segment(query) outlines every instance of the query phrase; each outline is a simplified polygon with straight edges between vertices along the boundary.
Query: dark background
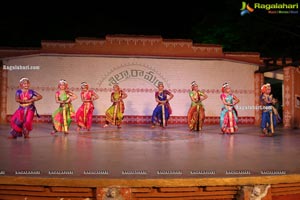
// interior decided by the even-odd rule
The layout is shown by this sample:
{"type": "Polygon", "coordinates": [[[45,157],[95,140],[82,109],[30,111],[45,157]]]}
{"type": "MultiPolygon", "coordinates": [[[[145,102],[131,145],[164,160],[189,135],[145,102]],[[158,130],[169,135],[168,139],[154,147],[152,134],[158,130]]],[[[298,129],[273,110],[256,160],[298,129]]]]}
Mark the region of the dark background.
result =
{"type": "MultiPolygon", "coordinates": [[[[218,44],[222,45],[225,51],[248,51],[261,53],[261,57],[269,57],[276,58],[289,57],[295,60],[300,58],[300,14],[268,14],[264,11],[256,10],[252,13],[244,16],[240,16],[240,10],[242,5],[242,1],[236,0],[211,1],[186,1],[174,2],[167,4],[164,2],[151,2],[141,1],[137,3],[112,1],[108,3],[99,2],[95,3],[84,1],[65,4],[50,2],[44,2],[36,3],[31,5],[27,2],[14,2],[1,8],[0,17],[0,47],[40,47],[40,40],[73,40],[78,37],[93,37],[102,38],[109,34],[159,35],[165,38],[188,39],[192,39],[194,43],[201,43],[218,44]]],[[[273,1],[260,0],[255,2],[266,3],[270,3],[283,2],[279,0],[273,1]]],[[[298,1],[286,0],[285,3],[294,3],[298,1]]]]}

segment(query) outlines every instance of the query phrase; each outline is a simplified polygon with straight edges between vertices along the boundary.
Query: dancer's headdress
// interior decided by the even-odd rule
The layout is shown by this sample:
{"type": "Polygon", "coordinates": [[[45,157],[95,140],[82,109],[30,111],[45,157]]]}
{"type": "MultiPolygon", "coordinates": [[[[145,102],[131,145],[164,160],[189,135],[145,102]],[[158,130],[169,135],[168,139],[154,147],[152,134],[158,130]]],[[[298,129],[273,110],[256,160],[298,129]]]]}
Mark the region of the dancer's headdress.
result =
{"type": "Polygon", "coordinates": [[[225,88],[229,86],[229,85],[226,81],[222,86],[222,88],[225,88]]]}
{"type": "Polygon", "coordinates": [[[60,88],[60,85],[65,85],[65,88],[68,89],[68,84],[66,80],[62,79],[59,81],[58,88],[60,88]]]}
{"type": "Polygon", "coordinates": [[[81,84],[81,88],[85,87],[83,86],[88,86],[87,82],[82,82],[81,84]]]}
{"type": "Polygon", "coordinates": [[[63,79],[62,79],[58,82],[61,84],[67,84],[67,81],[63,79]]]}
{"type": "Polygon", "coordinates": [[[228,87],[229,87],[229,83],[225,82],[222,86],[222,93],[226,92],[225,91],[225,88],[228,87]]]}
{"type": "Polygon", "coordinates": [[[268,87],[269,89],[271,86],[271,84],[269,83],[265,83],[267,84],[262,85],[261,89],[261,93],[265,93],[268,87]]]}
{"type": "Polygon", "coordinates": [[[25,81],[29,81],[29,79],[25,77],[22,77],[19,81],[19,83],[21,83],[25,81]]]}
{"type": "Polygon", "coordinates": [[[195,82],[194,80],[191,84],[192,88],[194,86],[197,86],[196,80],[195,82]]]}

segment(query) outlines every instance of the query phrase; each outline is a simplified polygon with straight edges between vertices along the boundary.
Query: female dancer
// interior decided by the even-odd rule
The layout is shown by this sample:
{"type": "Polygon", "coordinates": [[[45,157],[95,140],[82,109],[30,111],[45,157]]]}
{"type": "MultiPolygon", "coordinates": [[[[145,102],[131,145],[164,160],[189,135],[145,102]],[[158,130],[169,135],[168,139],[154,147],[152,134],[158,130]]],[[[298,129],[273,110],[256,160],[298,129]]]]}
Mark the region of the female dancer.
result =
{"type": "Polygon", "coordinates": [[[202,101],[208,98],[208,97],[205,93],[201,92],[198,88],[198,86],[194,80],[191,84],[191,89],[192,89],[189,93],[190,98],[192,102],[191,101],[191,106],[188,112],[188,125],[190,130],[193,131],[193,130],[197,131],[202,130],[203,125],[205,117],[205,112],[204,107],[202,103],[202,101]]]}
{"type": "Polygon", "coordinates": [[[261,87],[261,91],[262,93],[260,98],[262,106],[262,116],[261,127],[263,135],[261,136],[273,136],[274,134],[274,130],[276,126],[276,116],[274,113],[273,107],[272,104],[273,97],[271,94],[271,85],[268,83],[261,87]]]}
{"type": "Polygon", "coordinates": [[[123,115],[125,108],[123,100],[124,99],[128,96],[127,95],[124,91],[120,89],[119,85],[114,85],[113,87],[113,91],[111,94],[111,102],[113,102],[113,103],[107,110],[105,114],[106,114],[106,122],[104,126],[103,126],[104,128],[108,126],[109,124],[110,123],[114,125],[117,125],[118,128],[121,128],[121,123],[123,119],[124,116],[123,115]]]}
{"type": "Polygon", "coordinates": [[[89,131],[91,127],[92,121],[92,117],[94,109],[94,106],[93,101],[99,98],[97,94],[92,90],[89,90],[89,87],[87,83],[86,82],[82,82],[81,85],[81,90],[82,90],[80,95],[83,103],[79,108],[76,113],[76,121],[78,126],[77,131],[79,131],[84,128],[88,130],[89,131]]]}
{"type": "MultiPolygon", "coordinates": [[[[29,134],[32,129],[32,125],[34,114],[35,111],[36,113],[36,109],[34,103],[34,102],[39,100],[43,98],[42,97],[41,95],[35,91],[31,89],[29,89],[30,85],[30,82],[28,78],[21,78],[19,82],[20,84],[20,89],[16,91],[15,100],[19,103],[19,107],[15,113],[13,115],[11,119],[11,127],[12,129],[10,133],[11,135],[9,138],[13,139],[24,136],[24,138],[29,138],[29,134]]],[[[37,115],[39,118],[38,114],[37,115]]]]}
{"type": "Polygon", "coordinates": [[[72,117],[74,117],[74,109],[71,103],[71,102],[77,98],[77,96],[72,92],[68,90],[68,85],[67,81],[63,79],[59,81],[58,88],[59,90],[55,93],[55,97],[56,103],[59,103],[59,108],[52,114],[53,126],[54,130],[50,134],[54,134],[57,132],[64,132],[64,134],[68,134],[70,123],[71,125],[72,117]]]}
{"type": "Polygon", "coordinates": [[[238,116],[236,109],[233,107],[240,101],[236,96],[232,94],[231,89],[228,83],[224,83],[222,87],[222,93],[220,97],[222,101],[223,105],[220,116],[220,124],[221,130],[223,134],[227,133],[228,134],[232,134],[237,131],[238,127],[237,128],[238,116]]]}
{"type": "Polygon", "coordinates": [[[158,122],[162,127],[163,127],[167,126],[167,122],[172,112],[169,102],[174,96],[170,91],[166,90],[164,90],[164,86],[162,82],[159,82],[158,85],[158,90],[155,94],[155,99],[158,104],[157,105],[153,112],[152,117],[152,127],[153,129],[158,122]],[[169,99],[168,97],[169,95],[169,99]]]}

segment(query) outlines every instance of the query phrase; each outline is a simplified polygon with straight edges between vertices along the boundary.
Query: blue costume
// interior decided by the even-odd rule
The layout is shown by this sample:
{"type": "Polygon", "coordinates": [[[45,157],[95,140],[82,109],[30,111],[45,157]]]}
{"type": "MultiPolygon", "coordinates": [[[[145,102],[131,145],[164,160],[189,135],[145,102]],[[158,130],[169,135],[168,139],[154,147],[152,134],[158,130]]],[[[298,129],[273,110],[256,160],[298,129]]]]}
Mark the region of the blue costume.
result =
{"type": "MultiPolygon", "coordinates": [[[[163,111],[162,108],[163,104],[159,103],[158,104],[154,110],[152,116],[152,122],[154,126],[156,123],[160,123],[158,124],[163,125],[163,119],[162,115],[163,111]]],[[[156,98],[160,101],[166,101],[168,95],[172,95],[170,94],[172,93],[167,90],[163,90],[162,92],[157,91],[155,94],[155,98],[156,98]]],[[[168,120],[171,113],[172,113],[171,108],[169,102],[166,102],[164,105],[165,122],[167,125],[167,120],[168,120]]]]}
{"type": "Polygon", "coordinates": [[[276,126],[276,116],[274,113],[272,103],[267,103],[270,102],[271,102],[272,99],[273,98],[268,95],[266,95],[262,94],[260,98],[263,107],[262,112],[262,116],[261,127],[263,131],[264,134],[274,134],[274,129],[276,126]]]}

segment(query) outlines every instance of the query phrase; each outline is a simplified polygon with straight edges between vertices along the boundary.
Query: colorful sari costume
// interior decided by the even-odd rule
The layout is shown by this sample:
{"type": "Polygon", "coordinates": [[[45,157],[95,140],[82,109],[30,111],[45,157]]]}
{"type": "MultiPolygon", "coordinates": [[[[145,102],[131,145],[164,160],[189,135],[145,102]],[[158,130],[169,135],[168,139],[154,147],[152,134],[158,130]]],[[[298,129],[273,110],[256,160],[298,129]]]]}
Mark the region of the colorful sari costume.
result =
{"type": "MultiPolygon", "coordinates": [[[[238,127],[237,128],[238,118],[238,114],[234,106],[230,106],[224,105],[222,108],[220,116],[220,126],[223,133],[233,133],[237,131],[238,127]]],[[[222,101],[224,99],[226,103],[231,104],[235,103],[234,102],[234,98],[232,94],[228,94],[222,93],[221,96],[222,101]]]]}
{"type": "MultiPolygon", "coordinates": [[[[172,110],[170,105],[169,102],[166,102],[164,105],[159,103],[158,104],[154,110],[152,116],[152,123],[154,124],[159,123],[161,126],[166,125],[169,118],[172,113],[172,110]],[[165,123],[165,124],[162,123],[166,122],[165,123]]],[[[167,100],[167,96],[172,94],[167,90],[163,90],[160,94],[158,91],[155,93],[155,100],[156,98],[160,101],[165,101],[167,100]]]]}
{"type": "Polygon", "coordinates": [[[260,98],[263,106],[262,114],[262,118],[261,125],[262,130],[266,130],[268,134],[269,133],[271,132],[273,134],[277,123],[276,122],[276,116],[273,109],[272,103],[268,103],[263,100],[266,98],[268,98],[267,101],[269,101],[271,100],[269,96],[267,97],[266,96],[262,94],[260,98]]]}
{"type": "MultiPolygon", "coordinates": [[[[20,103],[19,107],[13,115],[10,122],[12,129],[11,133],[13,137],[22,137],[23,133],[25,137],[26,137],[32,129],[32,125],[34,114],[35,111],[36,113],[36,109],[33,103],[29,103],[25,104],[20,103]]],[[[35,96],[37,96],[37,93],[33,90],[30,89],[26,91],[22,91],[20,88],[18,91],[17,89],[16,96],[21,100],[29,100],[33,98],[35,96]]]]}
{"type": "Polygon", "coordinates": [[[83,100],[87,100],[90,102],[83,102],[83,103],[79,108],[76,113],[76,121],[79,127],[84,128],[91,129],[93,110],[94,112],[94,105],[92,101],[91,101],[94,94],[95,94],[93,90],[90,90],[86,92],[81,92],[81,96],[83,100]]]}
{"type": "Polygon", "coordinates": [[[122,99],[123,91],[118,91],[120,92],[113,92],[111,95],[111,99],[112,97],[113,101],[117,101],[119,102],[114,102],[106,111],[106,122],[110,123],[114,125],[120,126],[122,121],[124,117],[123,115],[125,108],[124,103],[122,99]],[[121,99],[120,101],[117,100],[121,99]]]}
{"type": "Polygon", "coordinates": [[[203,105],[201,101],[200,100],[201,96],[205,96],[203,95],[205,94],[200,91],[194,92],[195,91],[190,91],[189,96],[197,102],[192,101],[191,106],[188,112],[188,125],[190,129],[190,130],[194,130],[198,131],[201,130],[204,122],[205,116],[205,110],[203,105]]]}
{"type": "MultiPolygon", "coordinates": [[[[72,118],[75,115],[74,110],[74,109],[71,103],[60,103],[60,105],[59,107],[52,115],[53,124],[55,131],[62,132],[68,132],[70,124],[71,124],[72,118]]],[[[56,94],[58,97],[59,101],[67,101],[70,97],[70,96],[67,92],[63,91],[57,91],[56,94]]]]}

